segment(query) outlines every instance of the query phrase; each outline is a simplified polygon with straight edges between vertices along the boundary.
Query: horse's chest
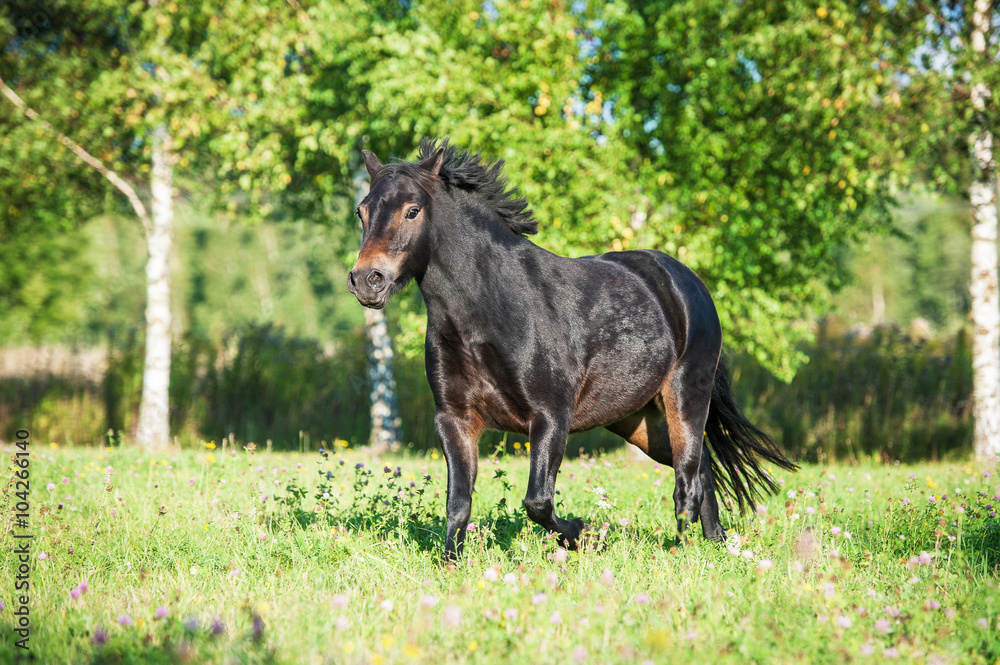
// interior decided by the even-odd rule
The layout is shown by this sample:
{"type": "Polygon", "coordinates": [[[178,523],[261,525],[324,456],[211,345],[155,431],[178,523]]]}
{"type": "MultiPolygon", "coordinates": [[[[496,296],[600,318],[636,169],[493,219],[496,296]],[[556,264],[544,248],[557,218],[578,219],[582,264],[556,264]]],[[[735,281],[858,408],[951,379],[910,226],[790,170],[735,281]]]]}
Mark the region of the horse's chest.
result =
{"type": "Polygon", "coordinates": [[[440,367],[443,372],[439,386],[446,404],[451,408],[478,413],[488,429],[526,433],[529,416],[529,399],[525,392],[525,379],[516,359],[493,344],[486,343],[474,344],[443,340],[440,352],[441,359],[440,367]]]}

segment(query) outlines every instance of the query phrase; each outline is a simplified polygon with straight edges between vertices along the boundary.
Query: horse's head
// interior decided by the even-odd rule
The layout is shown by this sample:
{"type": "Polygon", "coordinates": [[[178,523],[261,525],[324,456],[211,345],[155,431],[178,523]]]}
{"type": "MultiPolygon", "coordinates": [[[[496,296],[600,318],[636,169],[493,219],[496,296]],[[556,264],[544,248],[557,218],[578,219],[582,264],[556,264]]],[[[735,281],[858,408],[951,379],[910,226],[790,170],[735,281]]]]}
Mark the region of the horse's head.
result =
{"type": "Polygon", "coordinates": [[[383,165],[373,153],[364,150],[365,164],[371,180],[370,192],[356,210],[363,227],[363,242],[358,259],[349,274],[348,282],[350,290],[364,306],[377,309],[383,308],[390,296],[403,287],[426,268],[429,258],[428,226],[432,207],[432,196],[438,183],[438,176],[444,150],[439,150],[418,164],[399,164],[383,165]]]}

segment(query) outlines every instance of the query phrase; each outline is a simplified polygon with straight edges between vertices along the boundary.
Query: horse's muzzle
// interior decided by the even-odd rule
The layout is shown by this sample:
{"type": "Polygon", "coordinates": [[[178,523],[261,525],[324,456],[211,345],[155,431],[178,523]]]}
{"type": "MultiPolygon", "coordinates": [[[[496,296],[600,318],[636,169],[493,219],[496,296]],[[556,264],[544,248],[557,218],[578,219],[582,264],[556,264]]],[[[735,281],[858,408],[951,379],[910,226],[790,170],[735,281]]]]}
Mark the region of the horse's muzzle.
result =
{"type": "Polygon", "coordinates": [[[382,271],[377,269],[359,269],[355,268],[350,271],[348,278],[348,287],[351,293],[355,295],[359,302],[366,307],[377,309],[384,307],[388,293],[388,287],[393,281],[382,271]]]}

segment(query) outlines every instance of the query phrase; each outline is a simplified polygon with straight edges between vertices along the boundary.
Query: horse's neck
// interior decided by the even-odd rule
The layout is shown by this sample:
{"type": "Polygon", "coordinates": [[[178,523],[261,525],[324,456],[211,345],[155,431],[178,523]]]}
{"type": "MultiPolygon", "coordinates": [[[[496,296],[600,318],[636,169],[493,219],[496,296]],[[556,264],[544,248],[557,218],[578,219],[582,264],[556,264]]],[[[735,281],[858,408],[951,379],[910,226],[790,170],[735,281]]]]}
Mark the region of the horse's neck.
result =
{"type": "Polygon", "coordinates": [[[447,223],[438,229],[431,243],[431,253],[426,272],[417,280],[430,316],[436,315],[455,320],[482,310],[483,306],[496,307],[498,300],[519,299],[525,297],[517,285],[498,277],[520,263],[525,252],[543,252],[525,237],[515,235],[496,218],[483,218],[481,213],[469,214],[457,206],[451,212],[447,223]]]}

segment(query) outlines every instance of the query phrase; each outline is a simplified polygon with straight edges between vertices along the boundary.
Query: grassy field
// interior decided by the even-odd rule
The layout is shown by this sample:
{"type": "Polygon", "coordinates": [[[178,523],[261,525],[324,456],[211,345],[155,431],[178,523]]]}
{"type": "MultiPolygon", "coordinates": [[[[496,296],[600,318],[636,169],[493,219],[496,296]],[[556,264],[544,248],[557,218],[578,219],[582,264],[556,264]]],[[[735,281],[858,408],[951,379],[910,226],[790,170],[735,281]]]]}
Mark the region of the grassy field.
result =
{"type": "Polygon", "coordinates": [[[975,462],[911,466],[814,466],[777,477],[783,491],[748,516],[724,515],[732,536],[727,547],[705,542],[700,534],[680,549],[673,547],[672,469],[628,461],[623,453],[565,461],[560,476],[560,512],[580,516],[593,525],[585,549],[567,553],[525,518],[520,503],[528,474],[525,454],[482,460],[464,564],[451,571],[441,567],[446,469],[438,453],[373,460],[341,447],[336,453],[284,454],[204,447],[151,458],[127,448],[86,449],[34,443],[29,449],[32,550],[30,651],[15,648],[14,548],[16,489],[10,482],[3,497],[0,593],[0,663],[485,663],[802,662],[859,662],[994,663],[1000,656],[1000,530],[995,514],[1000,484],[975,462]]]}

